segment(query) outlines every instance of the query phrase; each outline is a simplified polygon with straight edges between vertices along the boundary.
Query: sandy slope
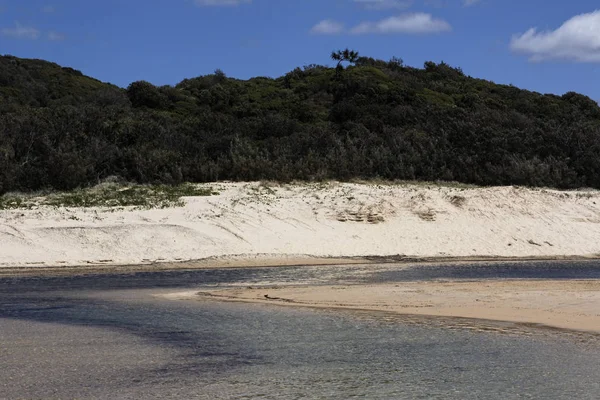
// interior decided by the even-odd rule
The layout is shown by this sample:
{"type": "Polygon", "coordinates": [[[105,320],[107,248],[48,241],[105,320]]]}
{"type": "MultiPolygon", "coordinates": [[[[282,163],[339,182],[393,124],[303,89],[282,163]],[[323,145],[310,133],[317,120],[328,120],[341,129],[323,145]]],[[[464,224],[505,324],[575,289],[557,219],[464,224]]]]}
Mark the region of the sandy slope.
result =
{"type": "Polygon", "coordinates": [[[412,282],[397,284],[342,286],[311,286],[307,287],[279,286],[275,288],[241,288],[209,291],[201,293],[191,292],[175,293],[165,297],[180,300],[209,298],[227,301],[239,301],[274,304],[278,305],[387,311],[402,314],[469,318],[539,324],[565,329],[600,333],[600,280],[576,281],[530,280],[500,280],[498,281],[412,282]]]}
{"type": "Polygon", "coordinates": [[[507,187],[469,189],[419,185],[329,184],[308,184],[267,186],[256,183],[225,183],[212,186],[222,194],[210,197],[188,198],[186,207],[159,210],[51,209],[0,211],[0,266],[58,266],[96,264],[133,264],[160,261],[196,260],[208,257],[237,255],[256,258],[263,254],[271,258],[305,256],[324,256],[404,255],[424,257],[505,256],[511,257],[580,255],[591,256],[600,254],[600,191],[565,192],[507,187]]]}

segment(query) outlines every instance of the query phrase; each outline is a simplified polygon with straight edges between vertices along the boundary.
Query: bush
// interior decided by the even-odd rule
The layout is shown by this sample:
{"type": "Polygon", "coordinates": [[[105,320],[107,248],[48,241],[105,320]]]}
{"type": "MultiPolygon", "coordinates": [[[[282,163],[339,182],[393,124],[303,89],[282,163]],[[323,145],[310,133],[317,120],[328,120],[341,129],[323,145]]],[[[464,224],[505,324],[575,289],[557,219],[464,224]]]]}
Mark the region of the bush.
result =
{"type": "Polygon", "coordinates": [[[360,178],[450,180],[479,185],[505,185],[510,184],[572,188],[582,186],[600,188],[600,108],[591,98],[571,92],[562,96],[544,95],[465,76],[459,68],[427,61],[423,70],[404,66],[399,58],[387,62],[365,57],[357,58],[356,64],[336,74],[335,69],[317,65],[297,68],[279,79],[257,77],[246,81],[229,78],[218,69],[215,74],[187,79],[177,85],[157,87],[145,81],[133,82],[126,91],[44,61],[0,56],[0,194],[13,191],[66,190],[92,186],[111,176],[142,184],[179,184],[183,182],[208,182],[222,179],[237,180],[353,179],[360,178]]]}

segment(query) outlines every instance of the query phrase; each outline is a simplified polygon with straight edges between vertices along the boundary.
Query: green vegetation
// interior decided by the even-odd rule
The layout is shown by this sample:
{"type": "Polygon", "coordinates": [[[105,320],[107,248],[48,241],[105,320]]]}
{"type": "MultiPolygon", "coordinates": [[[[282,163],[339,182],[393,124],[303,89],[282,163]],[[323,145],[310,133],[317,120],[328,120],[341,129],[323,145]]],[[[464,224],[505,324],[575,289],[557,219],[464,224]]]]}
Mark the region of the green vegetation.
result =
{"type": "Polygon", "coordinates": [[[168,186],[170,185],[133,185],[103,184],[95,187],[67,192],[52,193],[45,195],[8,195],[0,196],[0,210],[11,209],[29,209],[39,206],[68,207],[133,207],[142,209],[174,207],[183,205],[182,197],[210,196],[216,193],[210,188],[187,184],[168,186]]]}
{"type": "Polygon", "coordinates": [[[347,62],[351,64],[355,64],[359,58],[359,53],[355,51],[348,49],[344,49],[346,50],[341,50],[335,51],[331,53],[331,59],[337,62],[336,70],[340,70],[343,69],[342,62],[347,62]]]}
{"type": "Polygon", "coordinates": [[[358,179],[452,181],[468,184],[542,186],[562,188],[600,187],[600,107],[588,97],[573,92],[561,96],[541,94],[466,76],[461,70],[442,63],[426,62],[423,69],[407,67],[397,57],[388,62],[360,56],[351,50],[331,54],[340,64],[339,68],[311,65],[296,69],[277,79],[259,77],[248,80],[229,79],[220,69],[213,74],[185,80],[175,86],[157,87],[147,82],[134,82],[125,90],[83,76],[80,72],[43,61],[0,56],[0,193],[51,190],[67,191],[92,186],[113,175],[138,184],[176,185],[185,182],[212,182],[220,180],[349,180],[358,179]]]}

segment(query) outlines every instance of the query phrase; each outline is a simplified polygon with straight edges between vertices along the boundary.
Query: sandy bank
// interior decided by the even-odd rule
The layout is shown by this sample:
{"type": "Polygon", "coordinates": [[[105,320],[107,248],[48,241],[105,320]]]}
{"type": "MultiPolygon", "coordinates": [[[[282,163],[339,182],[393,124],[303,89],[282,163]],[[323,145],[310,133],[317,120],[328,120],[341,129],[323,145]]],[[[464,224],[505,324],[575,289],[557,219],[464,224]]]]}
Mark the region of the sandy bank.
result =
{"type": "Polygon", "coordinates": [[[330,183],[323,184],[267,185],[256,183],[221,183],[212,186],[219,196],[187,198],[185,207],[153,210],[39,207],[35,209],[0,211],[0,267],[54,267],[153,264],[205,259],[219,260],[219,264],[285,264],[287,260],[308,260],[347,257],[384,256],[449,258],[460,257],[520,257],[551,258],[569,256],[596,257],[600,252],[600,192],[539,190],[509,187],[489,188],[448,187],[416,184],[394,185],[330,183]]]}
{"type": "Polygon", "coordinates": [[[565,329],[600,333],[600,280],[565,281],[543,280],[501,280],[503,281],[417,282],[394,284],[344,286],[313,286],[309,287],[249,288],[177,293],[166,296],[172,299],[200,299],[207,298],[228,301],[238,301],[271,304],[275,305],[384,311],[412,315],[457,317],[536,324],[565,329]]]}

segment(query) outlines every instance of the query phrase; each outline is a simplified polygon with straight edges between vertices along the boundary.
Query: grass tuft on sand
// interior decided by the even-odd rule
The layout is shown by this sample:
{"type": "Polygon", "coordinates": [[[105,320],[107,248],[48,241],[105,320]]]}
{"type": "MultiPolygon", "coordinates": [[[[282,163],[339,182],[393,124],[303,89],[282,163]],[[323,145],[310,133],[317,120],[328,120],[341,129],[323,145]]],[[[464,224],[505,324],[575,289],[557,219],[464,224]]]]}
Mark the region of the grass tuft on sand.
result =
{"type": "Polygon", "coordinates": [[[105,183],[91,188],[81,189],[68,192],[27,194],[7,194],[0,197],[0,210],[19,209],[33,209],[41,206],[58,207],[75,207],[79,208],[100,207],[112,208],[121,207],[133,207],[139,209],[149,209],[179,207],[184,205],[183,197],[192,197],[218,195],[211,187],[190,184],[172,185],[146,185],[132,184],[126,185],[114,183],[105,183]]]}

